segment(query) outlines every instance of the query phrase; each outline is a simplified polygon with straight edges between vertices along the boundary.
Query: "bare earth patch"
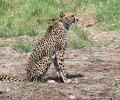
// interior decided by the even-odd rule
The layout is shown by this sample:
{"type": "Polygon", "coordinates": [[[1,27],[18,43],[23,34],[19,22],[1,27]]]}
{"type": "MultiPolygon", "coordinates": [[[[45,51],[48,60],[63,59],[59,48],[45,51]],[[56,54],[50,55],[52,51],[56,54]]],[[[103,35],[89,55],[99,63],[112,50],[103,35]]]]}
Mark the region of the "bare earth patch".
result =
{"type": "MultiPolygon", "coordinates": [[[[78,50],[68,50],[66,51],[65,60],[65,65],[67,73],[67,78],[69,79],[70,83],[66,84],[55,82],[54,80],[50,80],[48,83],[32,82],[18,82],[0,81],[0,100],[120,100],[120,45],[115,43],[109,42],[114,39],[119,41],[119,34],[109,33],[110,34],[104,33],[100,33],[96,34],[92,34],[94,39],[96,43],[100,43],[104,42],[108,44],[107,45],[96,47],[86,48],[78,50]],[[107,36],[106,40],[103,35],[107,36]]],[[[11,38],[1,39],[2,43],[6,46],[0,47],[0,74],[5,74],[13,76],[25,77],[25,65],[27,61],[29,54],[23,53],[21,54],[15,51],[11,48],[11,44],[12,46],[18,38],[21,39],[25,40],[30,39],[28,40],[34,41],[29,37],[27,37],[23,36],[25,37],[11,38]]],[[[51,68],[48,72],[48,73],[51,77],[55,78],[56,74],[53,68],[51,68]]]]}

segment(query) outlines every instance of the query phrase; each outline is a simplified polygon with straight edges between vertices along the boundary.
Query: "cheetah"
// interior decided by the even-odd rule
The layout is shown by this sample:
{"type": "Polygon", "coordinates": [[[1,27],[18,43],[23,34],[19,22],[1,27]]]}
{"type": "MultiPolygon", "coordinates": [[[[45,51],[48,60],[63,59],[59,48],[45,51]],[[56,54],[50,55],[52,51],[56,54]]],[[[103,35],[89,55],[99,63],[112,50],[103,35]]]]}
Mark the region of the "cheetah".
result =
{"type": "MultiPolygon", "coordinates": [[[[49,23],[48,28],[43,38],[39,40],[33,49],[31,54],[30,54],[26,68],[26,76],[28,77],[24,80],[30,81],[41,81],[45,80],[43,78],[46,73],[50,67],[50,66],[53,61],[54,65],[55,69],[56,69],[57,77],[61,83],[66,83],[65,71],[64,64],[64,55],[67,43],[67,32],[72,23],[75,23],[79,21],[79,20],[73,13],[67,12],[61,12],[57,18],[55,19],[51,19],[53,20],[49,23]]],[[[9,80],[11,79],[17,81],[15,80],[21,81],[25,81],[22,79],[10,77],[6,75],[0,75],[0,80],[4,80],[5,79],[9,80]]]]}
{"type": "Polygon", "coordinates": [[[54,66],[56,70],[59,81],[65,83],[66,81],[64,67],[64,55],[67,43],[67,32],[69,28],[72,23],[78,22],[78,18],[72,13],[65,12],[61,12],[58,19],[52,21],[48,28],[48,30],[42,39],[40,39],[35,47],[32,52],[29,58],[27,69],[27,77],[29,81],[40,80],[42,80],[44,75],[45,75],[48,69],[49,69],[52,62],[54,63],[54,66]]]}

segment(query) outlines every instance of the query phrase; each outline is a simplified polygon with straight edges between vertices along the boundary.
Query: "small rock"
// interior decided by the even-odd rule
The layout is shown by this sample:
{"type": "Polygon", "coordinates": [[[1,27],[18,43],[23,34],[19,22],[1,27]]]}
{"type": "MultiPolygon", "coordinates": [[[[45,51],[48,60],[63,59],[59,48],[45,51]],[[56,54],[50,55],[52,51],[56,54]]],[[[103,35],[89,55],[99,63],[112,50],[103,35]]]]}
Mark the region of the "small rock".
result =
{"type": "Polygon", "coordinates": [[[73,81],[71,79],[67,79],[66,81],[67,83],[71,83],[73,81]]]}
{"type": "Polygon", "coordinates": [[[5,90],[8,92],[11,90],[8,88],[5,90]]]}
{"type": "Polygon", "coordinates": [[[77,78],[76,77],[74,82],[76,83],[79,83],[77,78]]]}
{"type": "Polygon", "coordinates": [[[75,99],[75,96],[74,95],[70,95],[69,98],[71,99],[75,99]]]}
{"type": "Polygon", "coordinates": [[[55,83],[53,84],[57,83],[53,80],[49,80],[46,82],[52,84],[55,83]]]}
{"type": "Polygon", "coordinates": [[[84,61],[88,59],[88,57],[82,57],[82,58],[84,61]]]}

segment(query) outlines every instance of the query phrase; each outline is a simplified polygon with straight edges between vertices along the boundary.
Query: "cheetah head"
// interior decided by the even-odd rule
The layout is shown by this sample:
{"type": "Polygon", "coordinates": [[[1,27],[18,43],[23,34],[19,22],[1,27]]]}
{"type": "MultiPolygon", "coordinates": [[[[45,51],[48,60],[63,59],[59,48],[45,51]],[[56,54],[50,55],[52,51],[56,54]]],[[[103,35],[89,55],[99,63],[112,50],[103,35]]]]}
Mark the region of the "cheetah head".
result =
{"type": "Polygon", "coordinates": [[[78,17],[74,14],[69,12],[61,12],[59,18],[61,22],[66,26],[64,27],[68,27],[73,23],[75,23],[79,21],[78,17]]]}

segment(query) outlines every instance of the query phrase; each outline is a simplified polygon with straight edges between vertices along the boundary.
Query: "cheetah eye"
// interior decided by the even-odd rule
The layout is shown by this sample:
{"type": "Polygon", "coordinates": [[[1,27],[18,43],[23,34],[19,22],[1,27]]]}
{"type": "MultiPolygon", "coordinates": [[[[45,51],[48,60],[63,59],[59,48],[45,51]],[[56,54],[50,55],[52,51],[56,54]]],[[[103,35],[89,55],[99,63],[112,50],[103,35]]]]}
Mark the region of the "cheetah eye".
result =
{"type": "Polygon", "coordinates": [[[71,15],[71,17],[74,17],[74,15],[71,15]]]}
{"type": "Polygon", "coordinates": [[[56,19],[52,19],[50,20],[54,22],[55,20],[56,19]]]}

